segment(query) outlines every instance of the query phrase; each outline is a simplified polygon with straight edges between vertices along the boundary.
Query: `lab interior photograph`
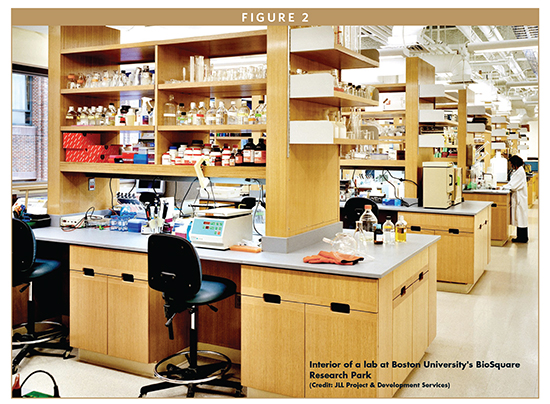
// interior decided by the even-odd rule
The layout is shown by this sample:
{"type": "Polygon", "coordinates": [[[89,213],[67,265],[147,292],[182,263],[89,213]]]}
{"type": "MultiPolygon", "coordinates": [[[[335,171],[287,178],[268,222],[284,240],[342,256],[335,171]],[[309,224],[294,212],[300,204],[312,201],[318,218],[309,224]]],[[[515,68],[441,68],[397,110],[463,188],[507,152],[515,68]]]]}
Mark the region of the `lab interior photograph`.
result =
{"type": "MultiPolygon", "coordinates": [[[[537,9],[500,10],[501,20],[487,16],[488,25],[407,25],[403,11],[379,20],[393,25],[318,25],[311,10],[308,23],[269,24],[270,13],[261,13],[267,24],[208,24],[199,16],[193,26],[161,21],[159,10],[149,10],[153,24],[106,25],[96,14],[89,24],[72,24],[70,19],[38,25],[24,22],[28,10],[12,10],[11,43],[11,227],[12,235],[10,387],[12,397],[117,398],[540,398],[542,309],[539,274],[539,153],[539,15],[537,9]]],[[[222,11],[210,10],[219,22],[222,11]]],[[[365,24],[374,22],[365,9],[365,24]]]]}

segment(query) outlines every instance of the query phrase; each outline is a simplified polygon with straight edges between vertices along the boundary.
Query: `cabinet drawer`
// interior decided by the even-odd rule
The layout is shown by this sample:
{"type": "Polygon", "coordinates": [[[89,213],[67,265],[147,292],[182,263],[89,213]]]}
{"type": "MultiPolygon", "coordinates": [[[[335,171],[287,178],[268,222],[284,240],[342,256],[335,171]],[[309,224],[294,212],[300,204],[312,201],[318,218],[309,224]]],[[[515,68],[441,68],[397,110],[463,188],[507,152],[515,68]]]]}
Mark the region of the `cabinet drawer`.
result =
{"type": "Polygon", "coordinates": [[[266,294],[279,296],[281,300],[308,303],[329,306],[334,303],[348,305],[350,309],[373,312],[378,312],[378,283],[377,279],[360,278],[295,271],[261,267],[257,267],[242,265],[241,270],[241,294],[260,297],[266,294]]]}
{"type": "Polygon", "coordinates": [[[419,213],[414,213],[400,212],[403,216],[409,227],[412,231],[439,230],[454,232],[467,232],[472,233],[474,226],[474,217],[472,216],[451,215],[441,214],[419,213]]]}
{"type": "Polygon", "coordinates": [[[94,273],[109,275],[119,277],[123,274],[127,274],[129,279],[132,278],[143,280],[147,280],[147,254],[120,250],[115,250],[91,247],[77,246],[70,246],[70,269],[79,271],[84,269],[93,270],[94,273]]]}
{"type": "Polygon", "coordinates": [[[428,271],[428,250],[426,249],[413,257],[397,268],[392,272],[393,282],[393,288],[394,292],[392,297],[395,298],[403,287],[408,287],[421,277],[428,271]]]}

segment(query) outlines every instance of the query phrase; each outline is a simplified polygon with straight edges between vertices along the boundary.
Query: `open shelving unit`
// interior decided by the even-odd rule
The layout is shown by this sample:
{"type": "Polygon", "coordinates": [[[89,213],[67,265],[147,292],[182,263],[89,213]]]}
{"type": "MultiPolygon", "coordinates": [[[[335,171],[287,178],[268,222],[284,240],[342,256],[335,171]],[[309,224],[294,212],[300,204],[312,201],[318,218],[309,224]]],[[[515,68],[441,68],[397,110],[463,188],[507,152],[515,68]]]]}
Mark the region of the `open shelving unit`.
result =
{"type": "Polygon", "coordinates": [[[116,189],[118,178],[154,177],[169,180],[196,176],[192,166],[162,166],[161,157],[171,144],[189,143],[193,140],[214,141],[222,145],[259,137],[267,140],[267,166],[204,167],[204,175],[214,178],[262,179],[270,193],[270,207],[266,214],[266,236],[288,237],[338,222],[339,163],[337,146],[291,144],[288,137],[289,121],[297,119],[323,119],[326,108],[334,110],[359,105],[377,105],[375,101],[334,91],[330,96],[292,99],[280,88],[289,88],[289,66],[309,71],[373,67],[378,66],[378,52],[363,54],[351,51],[333,41],[315,49],[295,49],[290,53],[293,30],[286,26],[275,26],[262,30],[199,37],[126,44],[120,44],[120,34],[118,30],[100,26],[50,26],[49,42],[50,111],[49,116],[49,213],[57,215],[84,212],[91,206],[98,210],[112,207],[112,190],[116,189]],[[165,126],[161,120],[163,104],[174,94],[176,103],[183,102],[187,108],[191,102],[209,104],[210,99],[227,102],[245,97],[252,98],[253,103],[265,96],[270,107],[267,125],[213,125],[165,126]],[[101,144],[117,146],[128,131],[136,132],[154,143],[155,153],[154,164],[77,163],[65,161],[61,134],[69,132],[91,132],[100,134],[101,144]],[[107,105],[112,102],[118,108],[122,102],[143,97],[154,98],[155,115],[154,126],[68,126],[64,118],[68,107],[107,105]],[[189,71],[190,56],[201,55],[208,59],[242,56],[265,56],[268,62],[266,78],[255,78],[248,80],[192,82],[182,80],[182,67],[189,71]],[[155,81],[153,85],[66,89],[67,73],[89,73],[124,69],[126,65],[148,65],[155,68],[155,81]],[[306,212],[290,209],[304,193],[320,202],[306,212]],[[97,177],[95,191],[88,191],[88,177],[97,177]],[[232,136],[219,136],[223,134],[231,132],[232,136]]]}

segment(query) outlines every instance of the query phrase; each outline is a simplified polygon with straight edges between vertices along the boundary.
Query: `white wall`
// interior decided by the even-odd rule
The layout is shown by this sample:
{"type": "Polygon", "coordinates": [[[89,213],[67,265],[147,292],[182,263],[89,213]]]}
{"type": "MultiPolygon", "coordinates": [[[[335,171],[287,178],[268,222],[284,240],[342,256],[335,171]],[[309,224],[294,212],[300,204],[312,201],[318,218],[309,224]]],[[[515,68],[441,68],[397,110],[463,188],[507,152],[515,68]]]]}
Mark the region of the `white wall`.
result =
{"type": "Polygon", "coordinates": [[[48,39],[47,35],[32,31],[15,27],[12,27],[12,63],[20,64],[43,68],[48,68],[48,39]]]}

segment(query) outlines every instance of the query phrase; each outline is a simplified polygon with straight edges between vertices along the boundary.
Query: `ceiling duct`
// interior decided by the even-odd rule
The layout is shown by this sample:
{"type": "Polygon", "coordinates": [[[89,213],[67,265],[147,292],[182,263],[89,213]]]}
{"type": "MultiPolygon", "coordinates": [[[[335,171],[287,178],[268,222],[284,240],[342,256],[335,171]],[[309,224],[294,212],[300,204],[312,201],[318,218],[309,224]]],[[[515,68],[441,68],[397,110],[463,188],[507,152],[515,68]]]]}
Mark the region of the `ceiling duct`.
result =
{"type": "Polygon", "coordinates": [[[405,47],[412,51],[419,52],[428,50],[425,48],[426,42],[423,36],[423,31],[426,26],[393,26],[392,31],[392,36],[388,38],[388,46],[393,47],[405,47]]]}
{"type": "Polygon", "coordinates": [[[423,60],[435,67],[435,73],[441,75],[446,74],[450,75],[449,80],[450,84],[469,83],[473,83],[471,66],[467,60],[461,55],[457,54],[435,55],[428,55],[430,54],[421,56],[423,60]]]}

